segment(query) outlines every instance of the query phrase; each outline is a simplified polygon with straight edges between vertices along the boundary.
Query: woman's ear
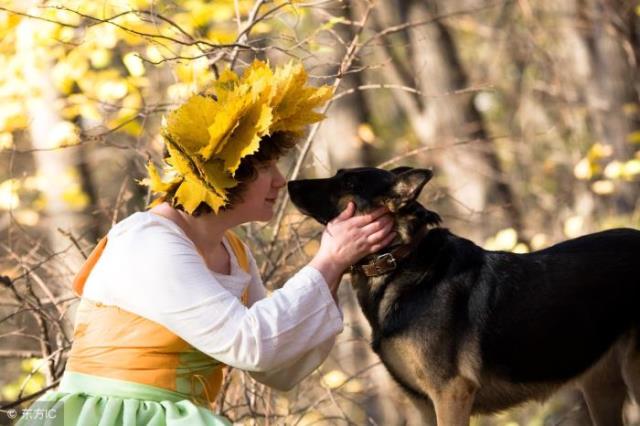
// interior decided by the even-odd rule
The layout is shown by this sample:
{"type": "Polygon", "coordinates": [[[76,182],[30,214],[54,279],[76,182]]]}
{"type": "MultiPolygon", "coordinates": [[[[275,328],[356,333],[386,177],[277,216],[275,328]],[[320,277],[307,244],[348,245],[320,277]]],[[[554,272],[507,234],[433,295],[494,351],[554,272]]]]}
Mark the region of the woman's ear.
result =
{"type": "Polygon", "coordinates": [[[396,211],[413,201],[418,197],[425,184],[432,178],[433,174],[431,170],[427,169],[415,169],[411,168],[411,169],[398,174],[391,190],[391,194],[393,210],[391,211],[396,211]]]}

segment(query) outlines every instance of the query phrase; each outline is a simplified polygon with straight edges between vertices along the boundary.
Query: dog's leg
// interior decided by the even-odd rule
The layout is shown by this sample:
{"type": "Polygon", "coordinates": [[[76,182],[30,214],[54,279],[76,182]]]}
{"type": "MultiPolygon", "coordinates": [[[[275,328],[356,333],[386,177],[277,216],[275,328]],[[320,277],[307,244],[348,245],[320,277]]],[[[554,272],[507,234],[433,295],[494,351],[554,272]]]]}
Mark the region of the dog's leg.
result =
{"type": "Polygon", "coordinates": [[[595,426],[623,426],[622,413],[623,405],[627,396],[626,387],[622,376],[620,363],[616,351],[614,347],[610,352],[605,355],[587,374],[580,379],[580,386],[586,401],[592,421],[595,426]]]}
{"type": "Polygon", "coordinates": [[[443,386],[436,394],[434,400],[438,426],[468,426],[470,421],[471,412],[477,387],[469,380],[462,377],[456,377],[443,386]]]}
{"type": "Polygon", "coordinates": [[[640,330],[637,330],[630,340],[625,352],[622,363],[622,370],[623,378],[628,388],[629,392],[633,398],[636,404],[640,405],[640,330]]]}
{"type": "Polygon", "coordinates": [[[419,425],[422,426],[437,426],[436,416],[434,406],[432,402],[429,398],[424,397],[420,397],[406,393],[409,399],[416,408],[420,414],[419,425]]]}

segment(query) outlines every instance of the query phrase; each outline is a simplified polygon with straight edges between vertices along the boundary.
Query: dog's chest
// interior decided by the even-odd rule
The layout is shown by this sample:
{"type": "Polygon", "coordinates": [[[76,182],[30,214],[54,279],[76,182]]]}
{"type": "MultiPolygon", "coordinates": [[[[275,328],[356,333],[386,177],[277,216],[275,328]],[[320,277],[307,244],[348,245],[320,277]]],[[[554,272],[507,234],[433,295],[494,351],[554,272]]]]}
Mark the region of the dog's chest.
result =
{"type": "Polygon", "coordinates": [[[400,336],[382,339],[377,349],[378,354],[385,366],[393,377],[397,381],[403,386],[414,392],[428,396],[441,380],[437,377],[437,367],[433,364],[429,363],[429,358],[424,349],[419,346],[414,339],[407,336],[400,336]]]}

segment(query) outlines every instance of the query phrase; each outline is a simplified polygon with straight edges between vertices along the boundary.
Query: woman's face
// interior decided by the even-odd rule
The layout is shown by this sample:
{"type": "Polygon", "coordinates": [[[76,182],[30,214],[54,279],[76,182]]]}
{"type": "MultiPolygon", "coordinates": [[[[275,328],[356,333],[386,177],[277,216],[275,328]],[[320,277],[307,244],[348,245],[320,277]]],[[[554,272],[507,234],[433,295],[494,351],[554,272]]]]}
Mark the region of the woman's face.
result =
{"type": "Polygon", "coordinates": [[[243,219],[246,221],[268,221],[273,217],[275,204],[277,198],[280,190],[286,185],[286,180],[280,172],[275,161],[271,161],[262,165],[257,168],[258,174],[256,179],[248,183],[246,191],[242,195],[242,202],[236,204],[233,209],[243,213],[243,219]]]}

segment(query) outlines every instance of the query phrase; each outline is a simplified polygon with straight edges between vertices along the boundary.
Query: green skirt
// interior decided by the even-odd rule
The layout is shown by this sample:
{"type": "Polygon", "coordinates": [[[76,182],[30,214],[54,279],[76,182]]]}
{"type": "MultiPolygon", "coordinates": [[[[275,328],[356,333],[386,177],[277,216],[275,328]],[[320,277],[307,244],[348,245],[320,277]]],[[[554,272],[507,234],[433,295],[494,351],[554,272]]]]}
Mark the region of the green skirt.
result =
{"type": "Polygon", "coordinates": [[[120,425],[131,426],[142,425],[165,426],[230,426],[231,422],[225,418],[214,414],[211,410],[195,404],[180,394],[156,387],[135,383],[78,373],[65,372],[58,390],[47,392],[28,408],[19,413],[16,425],[24,426],[28,425],[65,426],[113,426],[120,425]]]}

